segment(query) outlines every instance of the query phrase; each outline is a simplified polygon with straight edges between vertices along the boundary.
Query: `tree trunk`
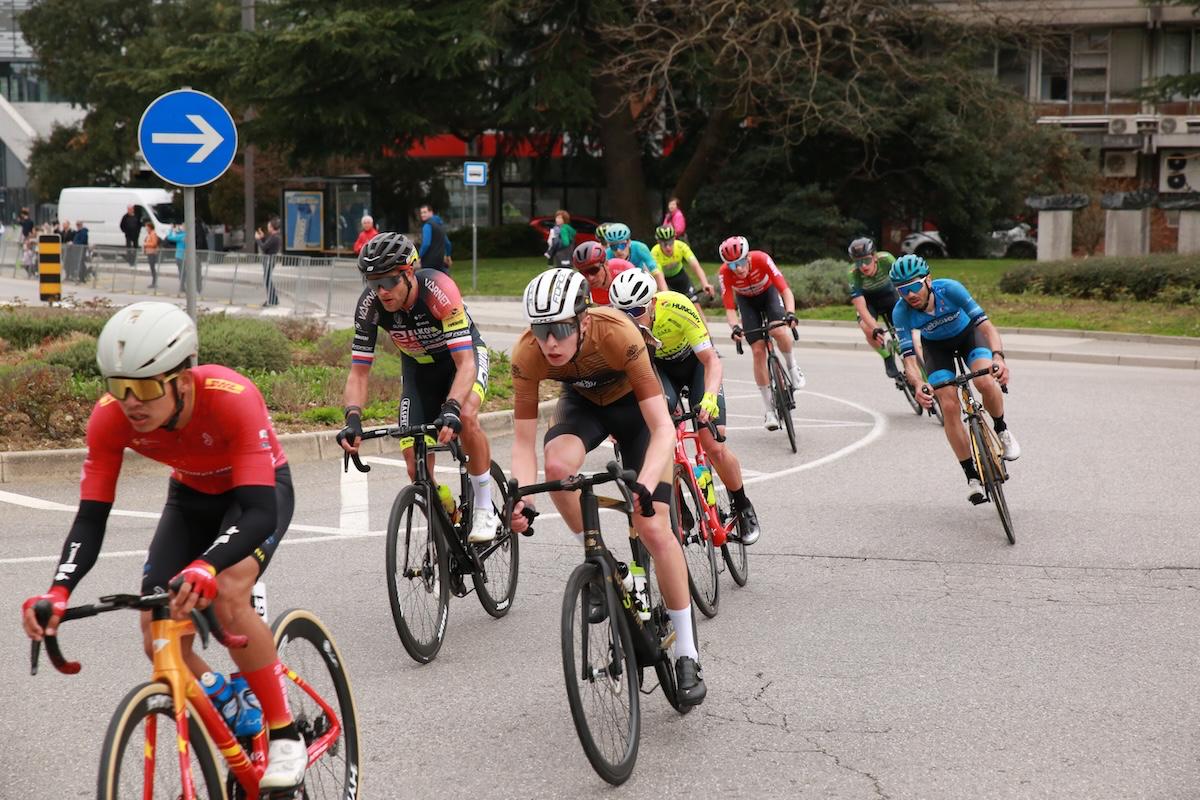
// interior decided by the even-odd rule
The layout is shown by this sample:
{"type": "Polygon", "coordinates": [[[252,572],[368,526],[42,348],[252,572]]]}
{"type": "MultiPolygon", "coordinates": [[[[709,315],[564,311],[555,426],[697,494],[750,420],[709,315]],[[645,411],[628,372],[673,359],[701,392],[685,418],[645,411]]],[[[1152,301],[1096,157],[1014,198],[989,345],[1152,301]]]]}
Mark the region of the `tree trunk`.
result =
{"type": "Polygon", "coordinates": [[[690,206],[700,188],[711,181],[714,174],[728,159],[729,153],[725,147],[731,133],[735,130],[737,119],[730,106],[726,105],[713,111],[700,134],[695,151],[682,172],[672,194],[679,200],[680,206],[686,208],[690,206]]]}
{"type": "Polygon", "coordinates": [[[624,87],[609,79],[598,78],[593,81],[593,93],[598,113],[598,125],[611,212],[614,220],[628,224],[636,239],[644,241],[652,237],[653,227],[657,220],[652,217],[648,202],[642,160],[642,146],[637,134],[629,106],[629,99],[624,87]]]}

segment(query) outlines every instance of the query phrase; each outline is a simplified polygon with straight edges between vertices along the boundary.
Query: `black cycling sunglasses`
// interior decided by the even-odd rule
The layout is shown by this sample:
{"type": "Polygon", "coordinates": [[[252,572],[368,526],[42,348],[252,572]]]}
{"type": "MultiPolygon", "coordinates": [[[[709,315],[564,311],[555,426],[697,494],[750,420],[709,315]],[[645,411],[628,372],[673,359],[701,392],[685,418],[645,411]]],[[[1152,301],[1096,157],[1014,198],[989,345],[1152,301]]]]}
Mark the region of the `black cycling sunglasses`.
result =
{"type": "Polygon", "coordinates": [[[396,287],[400,282],[402,277],[400,273],[397,272],[374,278],[369,276],[366,283],[373,289],[382,289],[390,291],[396,287]]]}
{"type": "Polygon", "coordinates": [[[553,336],[559,342],[563,341],[578,330],[578,320],[544,323],[535,323],[530,326],[534,337],[541,342],[545,342],[549,336],[553,336]]]}

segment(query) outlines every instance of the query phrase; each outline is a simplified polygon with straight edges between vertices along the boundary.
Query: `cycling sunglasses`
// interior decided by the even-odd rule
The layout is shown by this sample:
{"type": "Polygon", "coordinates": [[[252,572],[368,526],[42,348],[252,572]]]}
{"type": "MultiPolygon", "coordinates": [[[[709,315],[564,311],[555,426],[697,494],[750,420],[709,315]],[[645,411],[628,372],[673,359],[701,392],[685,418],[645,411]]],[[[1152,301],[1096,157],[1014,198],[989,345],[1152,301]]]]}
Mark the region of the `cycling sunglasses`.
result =
{"type": "Polygon", "coordinates": [[[535,323],[531,325],[531,330],[535,338],[541,342],[545,342],[552,335],[556,340],[561,342],[578,330],[578,320],[543,323],[535,323]]]}
{"type": "Polygon", "coordinates": [[[630,247],[630,240],[625,240],[617,242],[611,243],[612,249],[624,249],[630,247]]]}
{"type": "Polygon", "coordinates": [[[112,377],[106,379],[106,388],[109,394],[119,401],[123,401],[126,397],[128,392],[132,392],[139,401],[146,402],[158,399],[166,394],[165,385],[176,378],[183,370],[166,375],[162,380],[155,378],[134,378],[112,377]]]}
{"type": "Polygon", "coordinates": [[[918,280],[897,286],[896,289],[901,296],[917,292],[923,287],[925,280],[924,276],[918,280]]]}
{"type": "Polygon", "coordinates": [[[856,268],[860,268],[869,265],[875,261],[875,256],[869,256],[857,259],[856,259],[854,263],[856,268]]]}
{"type": "Polygon", "coordinates": [[[640,306],[642,307],[637,307],[622,309],[625,313],[635,319],[643,316],[646,313],[648,306],[640,306]]]}
{"type": "Polygon", "coordinates": [[[401,273],[394,273],[375,278],[367,277],[367,284],[374,290],[382,289],[390,291],[396,287],[400,282],[402,278],[401,273]]]}
{"type": "Polygon", "coordinates": [[[729,262],[732,269],[741,269],[747,267],[749,263],[749,256],[742,257],[744,258],[729,262]]]}
{"type": "Polygon", "coordinates": [[[581,274],[588,278],[593,278],[601,272],[602,268],[598,266],[591,267],[579,270],[581,274]]]}

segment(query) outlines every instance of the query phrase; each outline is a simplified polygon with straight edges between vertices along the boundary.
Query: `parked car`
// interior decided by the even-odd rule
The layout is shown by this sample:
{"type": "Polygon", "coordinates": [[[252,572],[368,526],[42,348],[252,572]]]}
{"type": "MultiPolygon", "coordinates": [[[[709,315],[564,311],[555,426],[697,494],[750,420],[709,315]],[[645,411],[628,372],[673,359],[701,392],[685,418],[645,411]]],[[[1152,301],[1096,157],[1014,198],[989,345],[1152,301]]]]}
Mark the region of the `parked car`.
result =
{"type": "Polygon", "coordinates": [[[985,242],[985,253],[986,257],[1023,259],[1032,260],[1037,258],[1037,248],[1036,231],[1027,223],[1018,223],[1008,220],[997,225],[985,242]]]}
{"type": "MultiPolygon", "coordinates": [[[[576,232],[575,245],[590,241],[596,241],[595,230],[599,222],[591,218],[572,215],[570,223],[576,232]]],[[[550,233],[555,224],[555,216],[541,216],[530,220],[530,226],[537,230],[544,240],[548,242],[550,233]]]]}
{"type": "Polygon", "coordinates": [[[927,260],[946,257],[948,253],[946,245],[937,231],[924,231],[922,232],[914,232],[905,237],[900,248],[903,254],[915,254],[927,260]]]}

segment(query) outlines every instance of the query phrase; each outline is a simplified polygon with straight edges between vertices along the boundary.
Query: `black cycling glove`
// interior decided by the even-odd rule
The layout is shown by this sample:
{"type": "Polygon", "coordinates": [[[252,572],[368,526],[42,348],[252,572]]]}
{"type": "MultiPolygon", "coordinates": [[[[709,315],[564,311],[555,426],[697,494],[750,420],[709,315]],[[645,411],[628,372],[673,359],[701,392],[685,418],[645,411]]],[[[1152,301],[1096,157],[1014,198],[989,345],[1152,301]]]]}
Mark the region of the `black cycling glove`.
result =
{"type": "Polygon", "coordinates": [[[453,433],[457,434],[461,432],[462,426],[460,414],[461,412],[461,405],[455,400],[449,397],[442,406],[440,415],[436,423],[450,429],[453,433]]]}

